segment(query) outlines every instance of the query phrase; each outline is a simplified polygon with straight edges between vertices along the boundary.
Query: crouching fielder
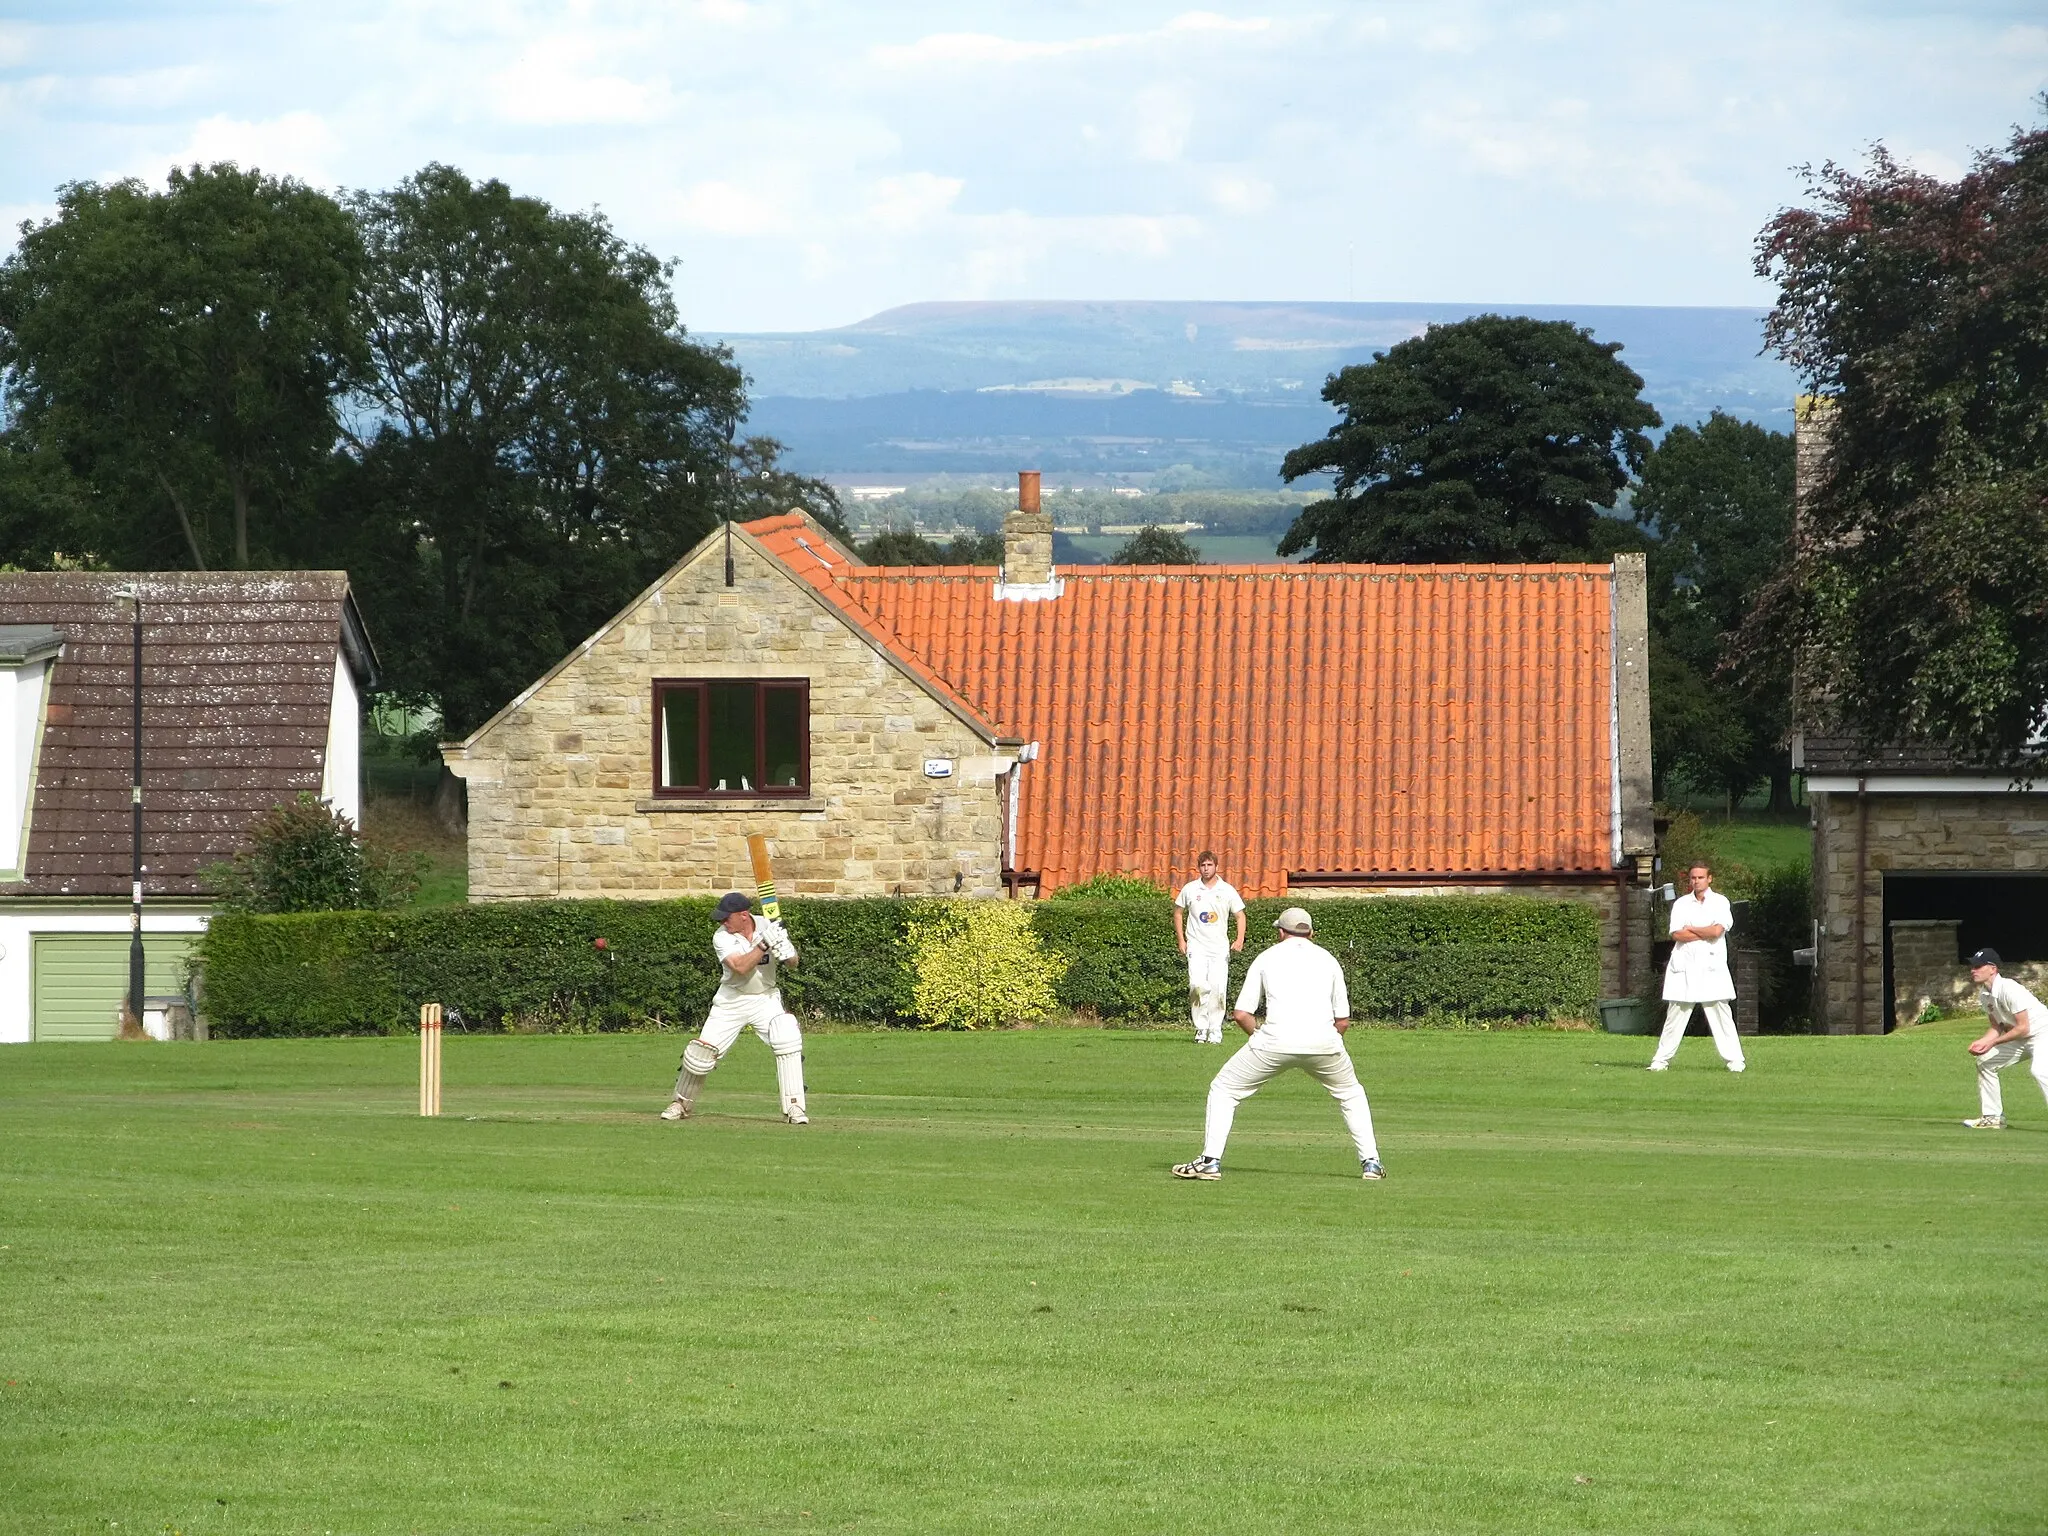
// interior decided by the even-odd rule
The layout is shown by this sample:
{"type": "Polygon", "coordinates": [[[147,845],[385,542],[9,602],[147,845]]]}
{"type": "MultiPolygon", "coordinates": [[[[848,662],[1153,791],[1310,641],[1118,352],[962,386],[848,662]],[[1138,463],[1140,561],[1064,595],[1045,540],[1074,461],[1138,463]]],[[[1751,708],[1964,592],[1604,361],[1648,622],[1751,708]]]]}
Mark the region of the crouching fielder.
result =
{"type": "Polygon", "coordinates": [[[721,898],[716,910],[722,925],[713,933],[713,945],[722,967],[721,981],[700,1036],[686,1044],[672,1102],[662,1112],[663,1120],[689,1119],[704,1083],[745,1027],[750,1027],[774,1051],[781,1111],[786,1122],[795,1125],[807,1124],[800,1029],[796,1017],[785,1008],[779,990],[778,967],[798,964],[798,953],[779,922],[753,918],[750,898],[735,891],[721,898]]]}
{"type": "Polygon", "coordinates": [[[1349,1025],[1348,998],[1342,968],[1333,955],[1311,941],[1312,920],[1303,909],[1289,907],[1274,923],[1284,936],[1251,962],[1232,1017],[1251,1039],[1220,1069],[1209,1090],[1203,1151],[1197,1159],[1173,1167],[1176,1177],[1214,1181],[1222,1176],[1221,1160],[1238,1104],[1284,1070],[1299,1068],[1323,1084],[1336,1100],[1355,1145],[1365,1180],[1383,1179],[1368,1101],[1341,1038],[1349,1025]],[[1263,997],[1266,1015],[1263,1026],[1255,1015],[1263,997]]]}

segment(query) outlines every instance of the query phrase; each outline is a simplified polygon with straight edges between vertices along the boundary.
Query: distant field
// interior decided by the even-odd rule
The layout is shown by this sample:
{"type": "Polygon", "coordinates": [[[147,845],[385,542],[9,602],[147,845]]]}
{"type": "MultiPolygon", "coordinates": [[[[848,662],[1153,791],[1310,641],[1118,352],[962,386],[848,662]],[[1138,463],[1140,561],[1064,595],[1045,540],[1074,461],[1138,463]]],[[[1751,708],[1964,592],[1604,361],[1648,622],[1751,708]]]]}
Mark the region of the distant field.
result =
{"type": "Polygon", "coordinates": [[[1586,1035],[1355,1035],[1391,1179],[1362,1184],[1329,1101],[1304,1080],[1285,1080],[1245,1106],[1221,1184],[1177,1184],[1165,1167],[1194,1151],[1204,1084],[1222,1056],[1161,1033],[828,1034],[809,1041],[814,1126],[775,1122],[769,1056],[750,1039],[710,1081],[700,1121],[660,1124],[677,1037],[448,1038],[445,1119],[412,1115],[415,1048],[405,1040],[6,1048],[0,1064],[0,1422],[5,1424],[4,1529],[23,1532],[1046,1531],[1070,1532],[2039,1533],[2048,1468],[2048,1344],[2030,1318],[2048,1222],[2048,1112],[2024,1075],[2008,1084],[2014,1130],[1986,1139],[1955,1124],[1975,1104],[1960,1024],[1877,1038],[1753,1040],[1749,1073],[1731,1078],[1697,1039],[1664,1077],[1642,1072],[1649,1041],[1586,1035]]]}
{"type": "MultiPolygon", "coordinates": [[[[1196,547],[1205,563],[1263,563],[1278,560],[1275,549],[1279,536],[1209,536],[1194,532],[1186,536],[1196,547]]],[[[1129,535],[1071,535],[1071,544],[1090,554],[1107,560],[1128,540],[1129,535]]]]}

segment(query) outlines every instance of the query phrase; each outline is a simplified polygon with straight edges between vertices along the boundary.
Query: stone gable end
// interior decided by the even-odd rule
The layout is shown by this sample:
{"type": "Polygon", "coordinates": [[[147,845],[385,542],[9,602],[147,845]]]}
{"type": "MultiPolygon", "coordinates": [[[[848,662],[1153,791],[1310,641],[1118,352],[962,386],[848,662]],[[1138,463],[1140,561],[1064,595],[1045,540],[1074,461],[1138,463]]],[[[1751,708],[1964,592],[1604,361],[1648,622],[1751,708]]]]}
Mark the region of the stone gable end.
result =
{"type": "Polygon", "coordinates": [[[744,540],[734,540],[735,586],[723,585],[723,547],[714,540],[623,613],[577,654],[464,746],[446,749],[450,768],[468,782],[470,899],[656,898],[753,888],[745,839],[756,832],[773,840],[778,890],[787,895],[1002,895],[1000,766],[997,749],[744,540]],[[652,688],[656,678],[806,678],[810,685],[810,798],[785,802],[654,799],[652,688]],[[950,762],[951,777],[927,778],[926,763],[950,762]]]}

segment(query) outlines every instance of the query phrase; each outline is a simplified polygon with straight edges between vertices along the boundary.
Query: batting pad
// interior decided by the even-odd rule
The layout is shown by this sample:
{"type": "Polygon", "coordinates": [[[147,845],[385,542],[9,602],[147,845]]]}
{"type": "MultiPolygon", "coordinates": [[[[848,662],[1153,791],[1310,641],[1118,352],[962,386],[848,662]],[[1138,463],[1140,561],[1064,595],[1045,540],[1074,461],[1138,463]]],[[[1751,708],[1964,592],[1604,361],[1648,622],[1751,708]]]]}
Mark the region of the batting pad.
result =
{"type": "Polygon", "coordinates": [[[800,1054],[802,1050],[802,1039],[798,1020],[794,1014],[784,1011],[773,1016],[768,1027],[768,1043],[778,1059],[800,1054]]]}

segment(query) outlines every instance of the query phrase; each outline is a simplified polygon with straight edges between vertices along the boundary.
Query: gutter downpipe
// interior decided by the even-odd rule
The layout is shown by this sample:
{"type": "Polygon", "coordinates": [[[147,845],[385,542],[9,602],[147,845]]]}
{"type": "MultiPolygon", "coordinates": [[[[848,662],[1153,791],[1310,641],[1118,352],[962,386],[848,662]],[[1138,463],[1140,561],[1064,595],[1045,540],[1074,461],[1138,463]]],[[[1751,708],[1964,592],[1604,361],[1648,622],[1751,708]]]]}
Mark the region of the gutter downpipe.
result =
{"type": "Polygon", "coordinates": [[[1857,783],[1858,827],[1855,878],[1856,905],[1854,915],[1855,972],[1856,984],[1853,1014],[1856,1033],[1863,1033],[1867,982],[1867,950],[1866,945],[1867,893],[1866,889],[1868,813],[1867,776],[1859,776],[1857,783]]]}

